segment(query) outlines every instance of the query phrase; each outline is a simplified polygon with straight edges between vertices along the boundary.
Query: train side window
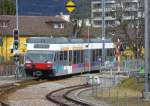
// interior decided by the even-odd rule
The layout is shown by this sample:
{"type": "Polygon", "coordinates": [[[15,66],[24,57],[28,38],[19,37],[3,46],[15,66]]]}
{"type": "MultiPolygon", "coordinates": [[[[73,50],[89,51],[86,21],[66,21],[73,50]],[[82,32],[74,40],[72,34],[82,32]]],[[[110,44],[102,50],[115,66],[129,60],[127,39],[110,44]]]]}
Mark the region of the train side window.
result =
{"type": "Polygon", "coordinates": [[[80,56],[81,52],[81,51],[78,50],[77,53],[76,59],[77,57],[76,62],[77,63],[81,63],[81,56],[80,58],[81,54],[80,56]]]}
{"type": "Polygon", "coordinates": [[[81,57],[81,63],[83,63],[83,50],[82,50],[80,55],[81,57]]]}
{"type": "Polygon", "coordinates": [[[99,51],[99,55],[97,56],[101,57],[102,55],[102,49],[97,50],[99,51]]]}
{"type": "Polygon", "coordinates": [[[92,53],[92,60],[93,62],[96,61],[96,50],[93,50],[92,53]]]}
{"type": "Polygon", "coordinates": [[[63,51],[60,51],[60,56],[59,54],[60,58],[59,60],[62,61],[63,59],[63,51]]]}
{"type": "Polygon", "coordinates": [[[99,59],[98,58],[102,56],[102,50],[100,49],[95,49],[93,50],[92,51],[92,61],[95,62],[99,59]]]}
{"type": "Polygon", "coordinates": [[[58,61],[59,57],[58,56],[58,52],[55,53],[54,61],[58,61]]]}
{"type": "Polygon", "coordinates": [[[113,49],[107,49],[107,56],[113,56],[113,49]]]}
{"type": "Polygon", "coordinates": [[[69,51],[69,65],[73,64],[72,63],[72,51],[69,51]]]}
{"type": "Polygon", "coordinates": [[[67,60],[67,51],[64,51],[64,60],[67,60]]]}
{"type": "Polygon", "coordinates": [[[73,51],[73,63],[76,64],[77,62],[77,51],[73,51]]]}

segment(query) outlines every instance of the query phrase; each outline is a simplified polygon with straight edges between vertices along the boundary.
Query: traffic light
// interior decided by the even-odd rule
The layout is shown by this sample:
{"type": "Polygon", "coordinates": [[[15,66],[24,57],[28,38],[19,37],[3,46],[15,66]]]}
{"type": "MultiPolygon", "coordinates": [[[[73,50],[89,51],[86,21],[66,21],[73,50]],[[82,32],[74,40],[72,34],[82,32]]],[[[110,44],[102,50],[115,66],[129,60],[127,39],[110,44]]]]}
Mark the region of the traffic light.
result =
{"type": "Polygon", "coordinates": [[[14,50],[18,50],[19,45],[19,41],[14,41],[14,45],[13,43],[14,47],[13,46],[14,50]]]}
{"type": "Polygon", "coordinates": [[[19,30],[18,29],[14,29],[13,32],[13,36],[14,40],[13,47],[15,50],[18,50],[19,44],[19,30]]]}
{"type": "Polygon", "coordinates": [[[14,41],[18,41],[19,39],[19,30],[18,29],[14,29],[13,32],[14,41]]]}
{"type": "Polygon", "coordinates": [[[14,57],[14,61],[17,62],[18,62],[20,57],[19,54],[15,54],[14,57]]]}

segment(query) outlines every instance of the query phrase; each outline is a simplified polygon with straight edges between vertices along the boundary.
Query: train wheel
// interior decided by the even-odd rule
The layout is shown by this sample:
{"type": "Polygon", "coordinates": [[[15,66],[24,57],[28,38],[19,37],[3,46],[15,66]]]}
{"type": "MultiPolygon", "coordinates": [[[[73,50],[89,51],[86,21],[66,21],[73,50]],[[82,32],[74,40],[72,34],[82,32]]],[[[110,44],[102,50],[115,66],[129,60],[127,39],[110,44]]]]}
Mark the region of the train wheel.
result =
{"type": "Polygon", "coordinates": [[[39,77],[43,76],[43,73],[41,71],[38,71],[34,72],[34,74],[35,77],[39,77]]]}
{"type": "Polygon", "coordinates": [[[33,76],[33,72],[29,71],[30,70],[25,70],[27,76],[33,76]]]}

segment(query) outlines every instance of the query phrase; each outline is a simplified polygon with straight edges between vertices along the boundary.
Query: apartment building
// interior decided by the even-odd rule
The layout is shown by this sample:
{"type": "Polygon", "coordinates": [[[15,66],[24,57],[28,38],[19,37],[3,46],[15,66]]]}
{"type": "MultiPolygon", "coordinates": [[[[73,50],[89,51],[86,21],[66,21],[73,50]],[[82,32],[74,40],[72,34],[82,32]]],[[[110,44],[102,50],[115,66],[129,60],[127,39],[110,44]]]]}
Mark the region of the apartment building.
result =
{"type": "MultiPolygon", "coordinates": [[[[102,0],[92,0],[91,3],[91,14],[92,22],[91,22],[93,26],[93,27],[97,28],[98,27],[102,27],[102,11],[103,13],[102,4],[102,0]]],[[[115,9],[116,4],[116,0],[105,0],[105,18],[106,26],[109,27],[114,27],[112,26],[116,25],[116,20],[115,15],[116,7],[115,9]]]]}
{"type": "Polygon", "coordinates": [[[120,0],[121,1],[121,5],[123,10],[123,18],[124,20],[128,20],[139,19],[137,18],[141,17],[142,14],[140,13],[143,11],[140,11],[140,7],[142,6],[142,1],[144,2],[144,0],[120,0]]]}
{"type": "MultiPolygon", "coordinates": [[[[105,0],[105,15],[106,27],[113,27],[118,25],[118,21],[116,17],[116,12],[117,14],[118,9],[121,9],[121,13],[123,20],[131,21],[132,20],[138,20],[140,18],[144,17],[144,0],[105,0]]],[[[91,13],[92,23],[93,27],[102,27],[102,11],[103,13],[102,4],[102,0],[92,0],[91,3],[91,13]]]]}

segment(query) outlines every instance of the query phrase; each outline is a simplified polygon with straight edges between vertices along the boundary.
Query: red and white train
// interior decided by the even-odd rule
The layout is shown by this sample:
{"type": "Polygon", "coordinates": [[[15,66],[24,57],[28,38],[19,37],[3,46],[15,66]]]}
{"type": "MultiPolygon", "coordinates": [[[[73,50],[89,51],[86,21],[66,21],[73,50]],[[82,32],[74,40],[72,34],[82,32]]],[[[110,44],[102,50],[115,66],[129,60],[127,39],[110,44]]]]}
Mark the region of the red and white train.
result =
{"type": "MultiPolygon", "coordinates": [[[[101,38],[87,40],[81,39],[71,39],[62,37],[60,38],[39,37],[30,37],[32,38],[28,38],[26,45],[27,49],[27,51],[25,54],[24,58],[25,64],[24,62],[25,69],[27,74],[34,76],[42,76],[46,77],[67,75],[72,74],[89,71],[89,67],[91,71],[98,70],[101,63],[100,58],[102,58],[102,50],[103,42],[101,38]]],[[[106,39],[104,45],[105,45],[105,49],[106,59],[110,61],[114,59],[113,50],[114,52],[114,45],[110,39],[106,39]]]]}

